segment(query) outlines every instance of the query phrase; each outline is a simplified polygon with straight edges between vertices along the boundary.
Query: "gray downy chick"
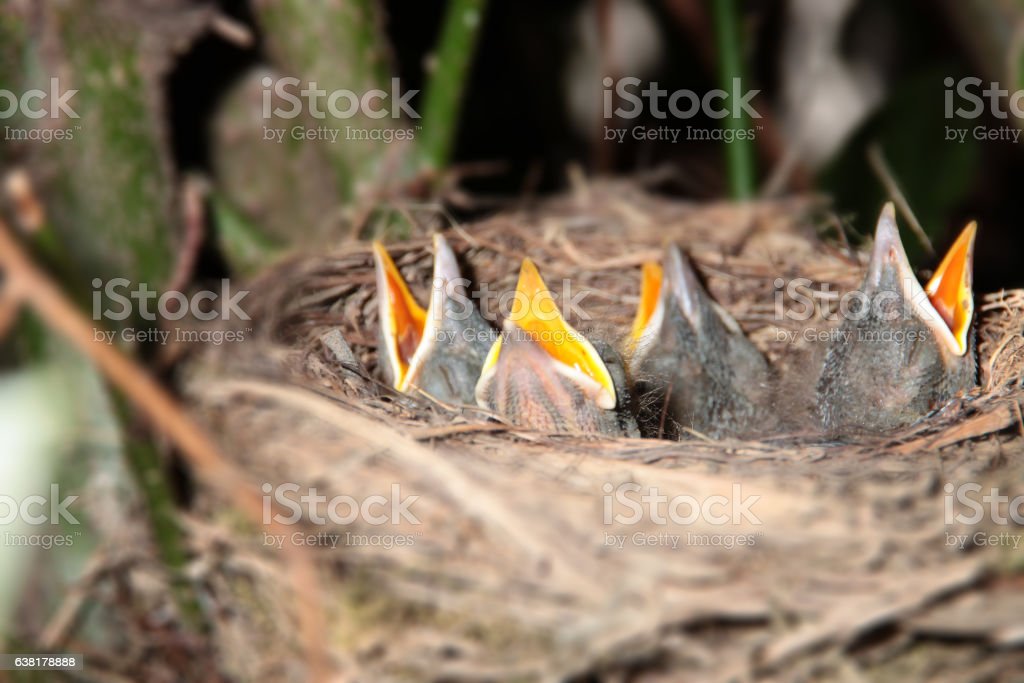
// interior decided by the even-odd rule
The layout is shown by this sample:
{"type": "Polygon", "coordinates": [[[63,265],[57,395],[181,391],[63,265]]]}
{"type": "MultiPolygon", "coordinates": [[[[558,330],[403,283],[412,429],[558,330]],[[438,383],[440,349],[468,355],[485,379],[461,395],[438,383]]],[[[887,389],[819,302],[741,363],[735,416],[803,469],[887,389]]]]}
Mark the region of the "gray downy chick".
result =
{"type": "Polygon", "coordinates": [[[775,421],[768,406],[770,370],[766,360],[744,334],[734,319],[710,297],[691,266],[674,244],[666,248],[663,268],[651,263],[644,266],[641,302],[628,345],[629,369],[639,403],[641,429],[647,436],[683,438],[690,430],[713,438],[754,436],[771,428],[775,421]]]}
{"type": "Polygon", "coordinates": [[[968,225],[946,255],[933,277],[923,289],[911,269],[898,232],[892,203],[884,206],[878,221],[873,249],[858,298],[826,355],[816,387],[817,411],[823,430],[831,436],[892,430],[915,422],[976,384],[976,357],[972,325],[973,312],[972,269],[975,223],[968,225]]]}

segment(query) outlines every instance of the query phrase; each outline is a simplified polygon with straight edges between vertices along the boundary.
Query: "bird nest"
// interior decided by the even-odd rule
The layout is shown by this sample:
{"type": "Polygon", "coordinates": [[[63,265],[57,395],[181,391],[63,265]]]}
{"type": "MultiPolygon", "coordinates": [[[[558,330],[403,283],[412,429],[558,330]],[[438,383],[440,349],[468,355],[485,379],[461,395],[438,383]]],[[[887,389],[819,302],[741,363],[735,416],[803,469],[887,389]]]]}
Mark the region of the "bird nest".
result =
{"type": "MultiPolygon", "coordinates": [[[[473,407],[445,406],[422,396],[399,396],[382,384],[377,368],[377,314],[370,245],[352,244],[332,253],[291,258],[255,280],[245,304],[253,328],[246,343],[211,347],[191,362],[182,382],[191,403],[228,453],[266,491],[288,483],[293,500],[310,489],[339,503],[333,520],[323,504],[306,507],[288,531],[313,548],[328,669],[364,681],[489,681],[998,680],[1024,672],[1024,529],[986,511],[978,521],[956,496],[965,484],[977,500],[992,487],[1011,497],[1022,494],[1024,422],[1021,417],[1024,363],[1024,291],[1004,292],[979,298],[979,389],[901,433],[836,442],[799,428],[755,441],[693,439],[678,441],[541,434],[501,424],[473,407]],[[372,495],[389,501],[369,514],[346,514],[372,495]]],[[[468,276],[500,293],[513,290],[520,261],[530,256],[556,292],[566,283],[585,295],[589,320],[570,321],[585,334],[615,339],[628,329],[638,300],[639,266],[673,240],[690,255],[714,296],[780,370],[799,371],[794,348],[813,343],[803,329],[827,329],[828,303],[808,322],[783,319],[776,312],[777,279],[806,278],[811,289],[851,290],[859,284],[866,257],[847,245],[835,218],[818,199],[708,205],[658,199],[624,184],[581,187],[571,196],[445,231],[468,276]]],[[[216,614],[211,645],[237,680],[304,680],[306,660],[297,631],[299,619],[278,534],[241,520],[217,491],[203,489],[190,527],[216,614]]],[[[408,210],[425,228],[389,249],[420,301],[427,290],[432,259],[427,231],[439,222],[408,210]]]]}

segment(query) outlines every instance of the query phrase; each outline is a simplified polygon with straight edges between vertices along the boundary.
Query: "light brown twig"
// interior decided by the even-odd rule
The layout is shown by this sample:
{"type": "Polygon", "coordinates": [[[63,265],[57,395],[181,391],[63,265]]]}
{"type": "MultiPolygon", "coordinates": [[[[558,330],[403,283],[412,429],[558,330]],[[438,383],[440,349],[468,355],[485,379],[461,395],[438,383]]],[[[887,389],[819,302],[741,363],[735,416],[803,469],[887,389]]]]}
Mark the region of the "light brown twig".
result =
{"type": "MultiPolygon", "coordinates": [[[[169,437],[202,478],[222,491],[257,524],[263,525],[262,501],[257,489],[238,468],[225,458],[211,439],[184,411],[174,398],[135,362],[111,345],[95,341],[93,326],[63,294],[49,276],[35,266],[4,223],[0,220],[0,262],[13,294],[34,310],[49,328],[63,337],[92,361],[109,381],[129,398],[156,430],[169,437]]],[[[325,620],[321,610],[314,565],[307,548],[291,544],[288,555],[292,568],[293,590],[303,609],[299,610],[300,624],[310,666],[310,680],[326,680],[326,664],[323,637],[325,620]]],[[[282,537],[291,538],[287,527],[275,529],[282,537]]],[[[268,530],[279,525],[269,519],[268,530]]]]}

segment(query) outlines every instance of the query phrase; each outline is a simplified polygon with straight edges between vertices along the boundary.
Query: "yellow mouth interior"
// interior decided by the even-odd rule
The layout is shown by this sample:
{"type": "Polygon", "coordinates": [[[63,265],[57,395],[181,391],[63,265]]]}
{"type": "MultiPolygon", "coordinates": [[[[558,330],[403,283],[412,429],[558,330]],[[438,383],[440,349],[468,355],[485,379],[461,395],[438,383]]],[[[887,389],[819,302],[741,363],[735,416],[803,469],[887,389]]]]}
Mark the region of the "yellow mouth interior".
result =
{"type": "MultiPolygon", "coordinates": [[[[594,347],[578,332],[567,323],[559,311],[555,301],[532,261],[524,258],[509,320],[530,336],[531,340],[539,344],[549,356],[563,364],[580,372],[594,380],[607,392],[613,407],[616,393],[610,374],[594,347]]],[[[485,364],[485,369],[495,363],[501,346],[496,342],[485,364]]]]}
{"type": "Polygon", "coordinates": [[[642,265],[640,301],[637,312],[632,325],[631,336],[632,343],[637,343],[643,334],[656,309],[660,297],[663,274],[662,267],[658,263],[649,262],[642,265]]]}
{"type": "Polygon", "coordinates": [[[972,222],[962,232],[945,256],[925,288],[926,293],[932,305],[942,318],[952,333],[958,345],[957,352],[960,356],[966,351],[969,331],[974,309],[972,286],[972,271],[973,249],[977,223],[972,222]]]}
{"type": "Polygon", "coordinates": [[[414,299],[406,283],[389,255],[381,243],[375,241],[373,248],[384,275],[384,292],[379,292],[378,296],[386,296],[386,302],[381,311],[384,340],[389,349],[394,371],[396,388],[400,388],[407,373],[413,356],[420,344],[425,326],[427,313],[414,299]]]}

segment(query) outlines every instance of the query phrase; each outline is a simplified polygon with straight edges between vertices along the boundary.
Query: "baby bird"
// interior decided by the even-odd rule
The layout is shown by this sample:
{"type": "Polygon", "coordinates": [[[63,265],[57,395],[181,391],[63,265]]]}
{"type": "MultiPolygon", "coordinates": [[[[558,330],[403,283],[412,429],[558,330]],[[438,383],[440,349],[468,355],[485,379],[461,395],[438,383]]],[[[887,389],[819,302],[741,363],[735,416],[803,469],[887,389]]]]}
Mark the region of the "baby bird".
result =
{"type": "Polygon", "coordinates": [[[653,263],[643,265],[640,304],[627,345],[628,366],[641,407],[641,427],[646,436],[680,438],[691,431],[714,438],[730,436],[751,436],[768,428],[774,420],[765,404],[768,395],[769,367],[763,356],[743,334],[735,320],[709,296],[693,269],[674,244],[665,250],[664,269],[653,263]]]}
{"type": "Polygon", "coordinates": [[[887,203],[883,209],[877,224],[873,249],[859,297],[827,353],[816,389],[818,416],[825,431],[832,436],[862,432],[884,432],[911,424],[976,384],[976,356],[971,324],[973,319],[972,268],[976,224],[972,222],[962,232],[923,290],[910,266],[898,232],[892,203],[887,203]]]}
{"type": "Polygon", "coordinates": [[[566,322],[532,261],[526,258],[522,264],[512,309],[501,336],[490,349],[476,388],[476,398],[479,405],[492,411],[516,425],[551,433],[581,433],[638,436],[634,419],[628,411],[629,403],[622,363],[610,348],[600,343],[603,353],[566,322]]]}
{"type": "Polygon", "coordinates": [[[473,405],[474,389],[488,351],[497,334],[476,309],[468,295],[454,254],[441,234],[434,234],[434,265],[430,299],[426,311],[418,304],[385,248],[378,241],[373,244],[380,323],[381,365],[386,380],[400,392],[411,393],[418,389],[445,403],[473,405]]]}

